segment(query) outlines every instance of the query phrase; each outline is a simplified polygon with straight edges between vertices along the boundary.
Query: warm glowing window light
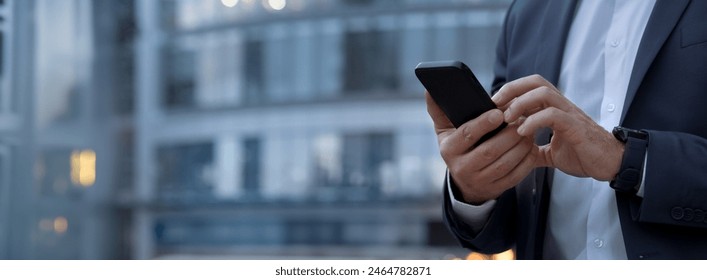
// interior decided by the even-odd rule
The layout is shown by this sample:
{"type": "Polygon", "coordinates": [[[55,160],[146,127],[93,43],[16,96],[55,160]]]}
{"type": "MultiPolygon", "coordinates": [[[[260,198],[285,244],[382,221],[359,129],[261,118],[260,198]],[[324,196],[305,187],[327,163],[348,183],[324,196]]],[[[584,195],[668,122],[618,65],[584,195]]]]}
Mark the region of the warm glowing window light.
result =
{"type": "Polygon", "coordinates": [[[53,228],[56,233],[62,234],[66,232],[68,228],[68,220],[64,217],[60,216],[55,218],[53,224],[53,228]]]}
{"type": "Polygon", "coordinates": [[[92,150],[83,150],[79,151],[74,151],[72,152],[70,161],[71,165],[71,180],[73,184],[78,185],[85,187],[90,187],[95,183],[96,177],[96,153],[92,150]]]}

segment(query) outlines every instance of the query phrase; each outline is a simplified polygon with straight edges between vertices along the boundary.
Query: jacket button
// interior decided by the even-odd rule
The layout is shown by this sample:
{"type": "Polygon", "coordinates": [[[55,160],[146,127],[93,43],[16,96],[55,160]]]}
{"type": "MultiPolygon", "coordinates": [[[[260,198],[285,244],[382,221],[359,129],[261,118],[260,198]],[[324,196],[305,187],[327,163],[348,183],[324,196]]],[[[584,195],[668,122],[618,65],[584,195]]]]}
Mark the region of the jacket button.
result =
{"type": "Polygon", "coordinates": [[[671,211],[671,217],[675,220],[680,220],[684,217],[684,213],[683,208],[679,207],[673,207],[671,211]]]}
{"type": "Polygon", "coordinates": [[[689,208],[684,208],[684,215],[683,220],[686,221],[692,221],[694,217],[694,213],[693,209],[689,208]]]}
{"type": "Polygon", "coordinates": [[[705,213],[703,210],[699,209],[695,209],[694,212],[694,222],[703,222],[705,217],[705,213]]]}

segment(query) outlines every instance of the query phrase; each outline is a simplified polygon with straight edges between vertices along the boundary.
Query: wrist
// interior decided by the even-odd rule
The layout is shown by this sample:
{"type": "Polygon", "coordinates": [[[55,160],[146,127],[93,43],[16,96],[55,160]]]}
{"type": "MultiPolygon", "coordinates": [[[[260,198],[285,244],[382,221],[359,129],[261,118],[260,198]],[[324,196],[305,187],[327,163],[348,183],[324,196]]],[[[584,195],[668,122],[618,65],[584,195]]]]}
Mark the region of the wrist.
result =
{"type": "Polygon", "coordinates": [[[459,184],[455,180],[455,179],[450,176],[451,179],[450,182],[452,186],[452,191],[455,197],[459,200],[465,203],[477,206],[481,205],[492,198],[486,198],[479,194],[473,191],[472,187],[465,187],[462,189],[459,184]]]}
{"type": "Polygon", "coordinates": [[[620,171],[624,153],[625,153],[625,143],[622,142],[616,139],[612,139],[612,147],[610,150],[611,159],[607,169],[608,171],[606,175],[602,181],[610,181],[614,179],[620,171]]]}

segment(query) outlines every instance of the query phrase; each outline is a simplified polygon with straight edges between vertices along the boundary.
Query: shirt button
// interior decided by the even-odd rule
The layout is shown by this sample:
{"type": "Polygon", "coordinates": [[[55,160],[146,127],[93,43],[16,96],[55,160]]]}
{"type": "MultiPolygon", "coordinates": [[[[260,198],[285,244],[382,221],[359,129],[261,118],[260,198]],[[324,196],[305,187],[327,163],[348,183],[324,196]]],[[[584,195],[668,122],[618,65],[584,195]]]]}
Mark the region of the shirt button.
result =
{"type": "Polygon", "coordinates": [[[607,110],[610,112],[614,112],[615,110],[615,106],[616,108],[615,104],[611,103],[607,105],[607,110]]]}
{"type": "Polygon", "coordinates": [[[620,45],[620,40],[614,40],[609,44],[613,47],[616,47],[620,45]]]}
{"type": "Polygon", "coordinates": [[[602,239],[598,239],[598,238],[594,240],[594,246],[597,248],[602,248],[604,244],[604,241],[602,239]]]}

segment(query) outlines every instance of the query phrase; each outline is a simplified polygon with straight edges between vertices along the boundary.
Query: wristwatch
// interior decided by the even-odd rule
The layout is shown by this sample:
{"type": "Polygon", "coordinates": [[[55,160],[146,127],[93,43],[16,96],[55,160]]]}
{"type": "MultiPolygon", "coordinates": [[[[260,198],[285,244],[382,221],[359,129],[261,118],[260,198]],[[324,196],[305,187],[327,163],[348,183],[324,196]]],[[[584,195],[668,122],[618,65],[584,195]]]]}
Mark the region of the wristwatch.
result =
{"type": "Polygon", "coordinates": [[[628,193],[636,193],[640,187],[643,173],[643,168],[648,142],[648,133],[640,130],[634,130],[618,126],[613,129],[612,133],[617,139],[625,144],[621,165],[619,171],[614,179],[610,182],[610,186],[617,191],[628,193]]]}

